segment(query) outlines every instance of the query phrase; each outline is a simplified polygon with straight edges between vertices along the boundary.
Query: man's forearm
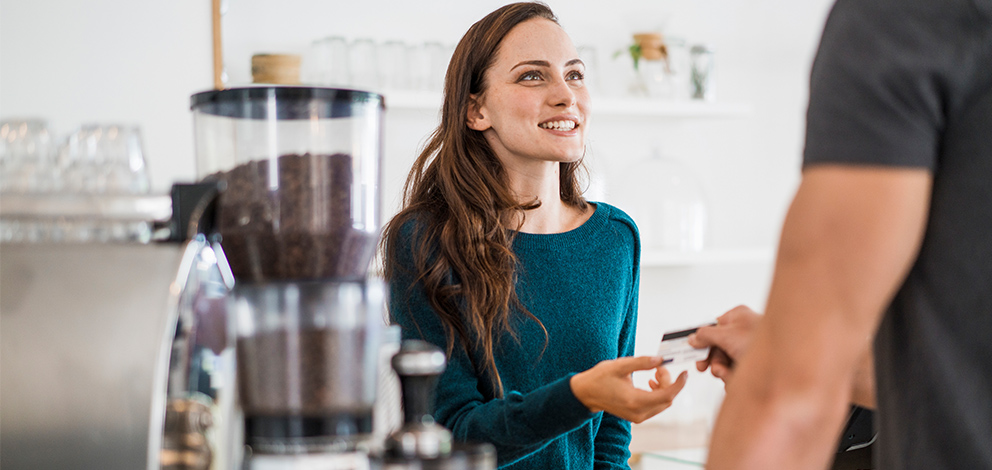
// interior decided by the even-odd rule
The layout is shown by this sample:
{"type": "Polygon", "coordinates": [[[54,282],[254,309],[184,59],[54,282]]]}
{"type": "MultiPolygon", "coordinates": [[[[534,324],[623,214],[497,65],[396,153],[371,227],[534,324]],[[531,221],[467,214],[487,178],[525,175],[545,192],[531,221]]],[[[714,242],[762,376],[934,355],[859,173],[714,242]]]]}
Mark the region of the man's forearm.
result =
{"type": "Polygon", "coordinates": [[[876,409],[876,394],[874,368],[874,356],[871,349],[867,349],[863,355],[858,368],[855,373],[852,385],[851,400],[854,404],[865,408],[872,409],[876,409]]]}
{"type": "Polygon", "coordinates": [[[794,469],[823,468],[829,461],[851,399],[852,377],[844,363],[855,359],[832,356],[834,337],[846,327],[840,322],[818,326],[797,324],[793,319],[783,318],[781,322],[763,321],[748,353],[738,364],[734,380],[728,386],[726,399],[714,431],[708,466],[709,470],[787,468],[794,469]]]}
{"type": "Polygon", "coordinates": [[[854,390],[855,378],[885,308],[915,257],[925,225],[931,179],[926,171],[914,169],[880,169],[839,166],[807,170],[784,224],[776,268],[765,316],[748,353],[740,360],[711,440],[709,469],[826,468],[854,390]]]}

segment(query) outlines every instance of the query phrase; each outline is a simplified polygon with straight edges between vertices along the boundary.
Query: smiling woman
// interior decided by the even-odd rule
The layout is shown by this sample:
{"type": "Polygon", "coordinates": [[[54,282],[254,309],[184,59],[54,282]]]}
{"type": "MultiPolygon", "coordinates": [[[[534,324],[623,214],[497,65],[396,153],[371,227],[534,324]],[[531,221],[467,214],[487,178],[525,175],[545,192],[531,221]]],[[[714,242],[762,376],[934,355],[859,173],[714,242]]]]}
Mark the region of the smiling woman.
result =
{"type": "Polygon", "coordinates": [[[450,364],[439,380],[435,402],[437,420],[452,431],[456,440],[489,442],[496,445],[499,465],[516,469],[628,468],[630,420],[639,422],[667,408],[685,383],[684,375],[672,383],[662,369],[651,392],[632,387],[631,371],[660,367],[660,359],[623,357],[633,354],[638,295],[640,246],[636,226],[624,212],[604,203],[590,203],[583,199],[579,176],[589,121],[589,93],[583,81],[584,66],[569,38],[545,4],[516,3],[501,7],[472,26],[457,46],[446,74],[441,122],[408,174],[403,208],[383,230],[383,255],[391,289],[390,316],[402,329],[404,338],[425,340],[447,349],[450,364]]]}
{"type": "Polygon", "coordinates": [[[588,124],[590,95],[584,83],[584,66],[566,33],[556,22],[543,18],[534,18],[519,24],[505,37],[494,62],[485,75],[486,93],[472,95],[469,108],[468,125],[471,129],[482,132],[499,159],[511,171],[524,171],[527,167],[554,168],[554,162],[577,162],[583,157],[586,131],[588,124]]]}

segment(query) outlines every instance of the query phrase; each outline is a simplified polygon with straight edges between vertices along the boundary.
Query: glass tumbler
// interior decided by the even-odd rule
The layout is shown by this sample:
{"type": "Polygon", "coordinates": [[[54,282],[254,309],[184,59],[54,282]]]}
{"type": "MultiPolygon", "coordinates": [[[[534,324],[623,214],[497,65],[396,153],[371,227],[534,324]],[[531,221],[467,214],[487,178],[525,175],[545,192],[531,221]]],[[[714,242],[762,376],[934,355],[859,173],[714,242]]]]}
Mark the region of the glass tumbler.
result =
{"type": "Polygon", "coordinates": [[[379,84],[377,50],[377,46],[372,39],[364,38],[359,38],[352,42],[349,47],[349,63],[351,67],[351,86],[362,88],[377,88],[379,84]]]}
{"type": "Polygon", "coordinates": [[[81,127],[69,136],[60,150],[60,164],[65,167],[66,189],[75,192],[103,194],[146,194],[150,189],[150,180],[145,159],[140,128],[132,125],[102,124],[89,124],[81,127]]]}
{"type": "MultiPolygon", "coordinates": [[[[39,119],[9,119],[0,121],[0,191],[10,194],[43,193],[54,191],[58,184],[58,176],[53,157],[53,137],[46,121],[39,119]]],[[[0,239],[7,241],[21,241],[34,242],[46,240],[51,226],[45,221],[22,218],[0,218],[0,239]]]]}
{"type": "MultiPolygon", "coordinates": [[[[106,124],[89,124],[80,127],[66,139],[59,151],[59,165],[63,168],[64,182],[63,190],[72,193],[94,195],[98,197],[132,196],[146,194],[150,191],[150,179],[144,153],[140,128],[134,125],[106,124]]],[[[150,224],[145,221],[124,222],[117,221],[79,219],[66,221],[61,229],[66,240],[75,242],[141,240],[147,239],[150,235],[150,224]]]]}
{"type": "Polygon", "coordinates": [[[427,91],[437,92],[441,92],[443,88],[443,83],[446,70],[450,57],[447,49],[441,43],[435,42],[428,42],[424,44],[424,49],[428,63],[427,67],[426,84],[427,91]]]}
{"type": "Polygon", "coordinates": [[[11,119],[0,121],[0,190],[23,193],[48,192],[57,188],[58,180],[54,159],[54,138],[46,121],[39,119],[11,119]]]}
{"type": "Polygon", "coordinates": [[[346,86],[350,84],[349,48],[346,38],[339,36],[332,36],[314,41],[303,63],[305,81],[326,86],[346,86]]]}
{"type": "Polygon", "coordinates": [[[407,47],[403,42],[397,41],[388,41],[379,46],[378,65],[378,74],[383,88],[391,90],[400,90],[409,88],[409,67],[408,62],[407,47]]]}

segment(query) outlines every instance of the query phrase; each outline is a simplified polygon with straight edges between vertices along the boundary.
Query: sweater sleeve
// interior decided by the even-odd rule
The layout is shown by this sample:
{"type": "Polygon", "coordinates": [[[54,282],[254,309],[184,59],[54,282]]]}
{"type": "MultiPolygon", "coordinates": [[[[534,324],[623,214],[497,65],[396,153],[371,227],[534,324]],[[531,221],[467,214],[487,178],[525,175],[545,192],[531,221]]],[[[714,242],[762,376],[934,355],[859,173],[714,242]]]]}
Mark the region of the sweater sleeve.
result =
{"type": "MultiPolygon", "coordinates": [[[[629,469],[629,459],[631,455],[629,449],[631,438],[631,422],[604,412],[598,431],[595,437],[595,456],[594,469],[629,469]]],[[[634,352],[638,306],[639,286],[639,268],[640,248],[638,231],[632,220],[627,219],[633,234],[633,244],[632,285],[627,307],[623,319],[623,323],[618,341],[618,357],[632,356],[634,352]]]]}
{"type": "MultiPolygon", "coordinates": [[[[502,466],[516,461],[542,448],[558,437],[581,426],[594,416],[572,393],[569,382],[571,374],[524,394],[509,390],[502,399],[493,398],[487,378],[480,378],[464,348],[456,341],[445,370],[438,381],[434,403],[434,417],[437,422],[451,430],[456,442],[487,442],[496,446],[498,465],[502,466]]],[[[447,345],[445,330],[437,315],[427,300],[423,286],[416,279],[409,241],[401,240],[395,254],[396,269],[390,283],[390,315],[393,321],[400,325],[404,339],[423,339],[444,349],[447,345]]]]}

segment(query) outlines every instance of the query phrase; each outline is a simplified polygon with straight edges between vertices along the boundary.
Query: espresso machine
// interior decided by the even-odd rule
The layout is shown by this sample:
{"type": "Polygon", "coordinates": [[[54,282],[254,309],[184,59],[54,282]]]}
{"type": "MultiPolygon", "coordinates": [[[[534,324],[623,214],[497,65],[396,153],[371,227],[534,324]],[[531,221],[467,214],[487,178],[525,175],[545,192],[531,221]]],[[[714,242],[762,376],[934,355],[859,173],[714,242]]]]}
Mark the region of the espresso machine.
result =
{"type": "Polygon", "coordinates": [[[449,432],[432,421],[430,410],[434,382],[445,366],[442,351],[423,342],[400,343],[397,328],[386,326],[386,285],[369,272],[380,230],[380,183],[384,102],[382,95],[356,90],[282,86],[259,86],[209,91],[192,95],[198,182],[174,185],[169,196],[94,197],[72,206],[64,197],[6,198],[0,205],[1,217],[86,218],[140,220],[154,228],[151,241],[107,243],[3,243],[0,259],[0,312],[3,321],[0,373],[0,466],[7,468],[80,468],[405,470],[409,469],[495,469],[495,452],[489,444],[454,444],[449,432]]]}

